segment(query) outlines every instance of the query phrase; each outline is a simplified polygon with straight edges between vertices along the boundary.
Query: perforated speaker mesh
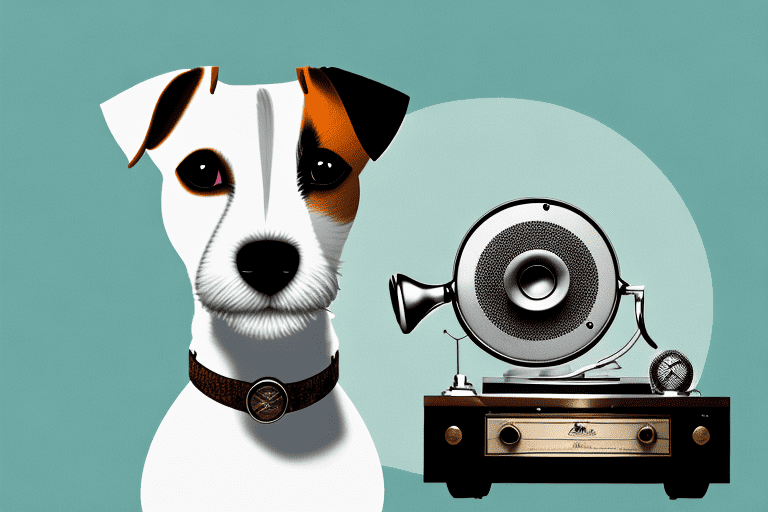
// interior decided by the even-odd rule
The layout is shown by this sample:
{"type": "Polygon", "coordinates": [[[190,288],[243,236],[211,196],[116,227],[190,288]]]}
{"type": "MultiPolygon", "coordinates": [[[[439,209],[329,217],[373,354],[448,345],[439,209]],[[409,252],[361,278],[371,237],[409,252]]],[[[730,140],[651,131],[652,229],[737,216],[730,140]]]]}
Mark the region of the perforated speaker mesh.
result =
{"type": "Polygon", "coordinates": [[[598,271],[594,259],[581,239],[568,230],[556,224],[540,221],[529,221],[514,225],[502,231],[489,242],[481,254],[475,273],[475,289],[477,299],[485,316],[502,331],[517,338],[528,340],[549,340],[558,338],[572,331],[585,322],[595,303],[598,290],[598,271]],[[503,278],[507,266],[511,260],[520,254],[533,249],[547,250],[559,256],[566,265],[570,274],[570,287],[567,295],[561,304],[552,310],[533,314],[528,311],[521,311],[510,301],[504,289],[503,278]]]}

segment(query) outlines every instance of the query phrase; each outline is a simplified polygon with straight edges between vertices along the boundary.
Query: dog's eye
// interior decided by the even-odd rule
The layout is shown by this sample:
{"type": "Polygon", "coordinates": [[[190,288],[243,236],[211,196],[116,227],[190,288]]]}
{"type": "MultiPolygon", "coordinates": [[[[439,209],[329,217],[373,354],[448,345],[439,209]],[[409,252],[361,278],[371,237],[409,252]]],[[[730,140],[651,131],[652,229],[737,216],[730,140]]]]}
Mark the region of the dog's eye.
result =
{"type": "Polygon", "coordinates": [[[305,176],[310,187],[316,189],[330,189],[341,183],[349,174],[351,170],[351,166],[338,155],[332,151],[324,148],[315,148],[302,154],[300,165],[302,174],[305,176]]]}
{"type": "Polygon", "coordinates": [[[183,185],[192,192],[207,194],[218,194],[227,192],[232,185],[230,175],[226,166],[215,152],[207,149],[203,149],[194,152],[185,158],[178,166],[176,170],[178,176],[183,185]]]}

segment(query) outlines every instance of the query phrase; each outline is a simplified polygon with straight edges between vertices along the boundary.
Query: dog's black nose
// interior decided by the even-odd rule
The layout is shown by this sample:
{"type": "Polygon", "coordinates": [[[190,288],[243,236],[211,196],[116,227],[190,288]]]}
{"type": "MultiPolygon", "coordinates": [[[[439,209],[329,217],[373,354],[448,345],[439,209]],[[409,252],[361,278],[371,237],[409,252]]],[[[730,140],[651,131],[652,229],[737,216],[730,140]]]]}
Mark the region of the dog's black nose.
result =
{"type": "Polygon", "coordinates": [[[284,242],[272,240],[263,240],[245,244],[238,252],[236,258],[236,265],[241,276],[251,287],[267,295],[273,295],[282,289],[292,280],[296,273],[299,265],[299,253],[293,245],[284,242]]]}

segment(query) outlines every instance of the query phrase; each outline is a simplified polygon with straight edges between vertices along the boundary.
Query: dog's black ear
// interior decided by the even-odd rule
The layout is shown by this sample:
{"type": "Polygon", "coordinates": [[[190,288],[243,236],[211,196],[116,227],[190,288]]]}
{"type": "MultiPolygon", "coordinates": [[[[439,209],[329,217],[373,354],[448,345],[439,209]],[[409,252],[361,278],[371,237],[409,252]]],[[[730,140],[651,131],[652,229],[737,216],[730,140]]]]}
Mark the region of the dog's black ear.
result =
{"type": "Polygon", "coordinates": [[[409,97],[401,92],[380,83],[350,72],[332,67],[322,67],[321,69],[332,83],[342,102],[358,139],[369,157],[375,161],[383,154],[396,135],[406,114],[409,97]]]}
{"type": "MultiPolygon", "coordinates": [[[[159,146],[173,130],[183,115],[188,105],[199,86],[205,73],[205,68],[196,68],[191,70],[178,71],[159,76],[132,87],[101,105],[102,110],[111,132],[129,160],[129,168],[136,164],[147,149],[153,149],[159,146]]],[[[212,67],[209,72],[211,80],[210,93],[213,94],[217,82],[218,68],[212,67]]]]}

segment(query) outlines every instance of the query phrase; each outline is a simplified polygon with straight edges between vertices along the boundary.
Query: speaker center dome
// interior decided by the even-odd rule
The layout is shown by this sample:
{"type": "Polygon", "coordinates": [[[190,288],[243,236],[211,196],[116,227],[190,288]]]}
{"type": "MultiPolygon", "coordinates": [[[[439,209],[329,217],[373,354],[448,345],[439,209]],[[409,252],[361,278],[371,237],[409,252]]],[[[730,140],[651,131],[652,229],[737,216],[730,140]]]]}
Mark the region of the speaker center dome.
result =
{"type": "Polygon", "coordinates": [[[544,299],[553,293],[556,286],[556,278],[554,274],[550,269],[543,265],[530,265],[519,273],[518,280],[518,284],[522,293],[531,299],[536,300],[544,299]]]}
{"type": "Polygon", "coordinates": [[[503,287],[510,301],[523,311],[543,311],[550,310],[561,303],[566,296],[570,286],[570,274],[567,266],[559,256],[548,250],[540,249],[534,249],[523,252],[512,259],[505,269],[503,277],[503,287]]]}

